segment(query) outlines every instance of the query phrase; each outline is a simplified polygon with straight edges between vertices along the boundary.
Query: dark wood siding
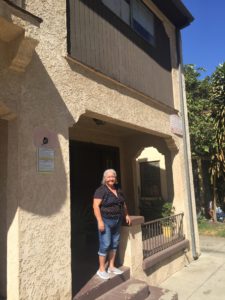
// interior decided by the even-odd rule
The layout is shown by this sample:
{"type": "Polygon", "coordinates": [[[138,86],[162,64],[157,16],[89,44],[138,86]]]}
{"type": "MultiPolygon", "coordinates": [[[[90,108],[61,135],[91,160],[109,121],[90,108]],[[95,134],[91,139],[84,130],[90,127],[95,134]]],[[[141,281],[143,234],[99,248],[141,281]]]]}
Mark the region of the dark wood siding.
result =
{"type": "Polygon", "coordinates": [[[69,54],[76,59],[85,64],[103,73],[120,82],[172,107],[173,107],[172,78],[171,73],[170,50],[169,39],[164,29],[162,22],[155,16],[155,46],[149,44],[133,31],[131,27],[126,24],[98,0],[70,0],[69,11],[69,19],[70,19],[68,31],[70,35],[69,40],[69,54]]]}

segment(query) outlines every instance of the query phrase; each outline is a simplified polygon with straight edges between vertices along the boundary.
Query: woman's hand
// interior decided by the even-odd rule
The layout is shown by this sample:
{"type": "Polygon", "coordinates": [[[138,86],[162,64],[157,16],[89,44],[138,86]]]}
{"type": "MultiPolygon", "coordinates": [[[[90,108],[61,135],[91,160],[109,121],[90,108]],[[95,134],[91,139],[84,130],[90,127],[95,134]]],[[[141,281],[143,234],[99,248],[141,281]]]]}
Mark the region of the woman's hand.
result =
{"type": "Polygon", "coordinates": [[[125,220],[126,218],[126,222],[130,227],[131,223],[131,219],[129,215],[126,215],[125,220]]]}
{"type": "Polygon", "coordinates": [[[102,232],[105,230],[104,222],[103,221],[99,221],[98,224],[98,229],[101,233],[102,232]]]}
{"type": "Polygon", "coordinates": [[[98,223],[98,230],[101,232],[103,232],[105,229],[104,223],[102,219],[100,208],[100,207],[102,200],[97,198],[94,198],[93,205],[94,213],[98,223]]]}

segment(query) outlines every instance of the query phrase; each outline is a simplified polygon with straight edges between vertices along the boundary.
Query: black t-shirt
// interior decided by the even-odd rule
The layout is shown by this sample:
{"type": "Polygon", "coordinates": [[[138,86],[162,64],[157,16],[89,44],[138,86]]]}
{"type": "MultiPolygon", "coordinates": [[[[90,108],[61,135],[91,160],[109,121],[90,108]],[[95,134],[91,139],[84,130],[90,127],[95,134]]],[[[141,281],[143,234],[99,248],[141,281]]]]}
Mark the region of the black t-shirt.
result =
{"type": "Polygon", "coordinates": [[[123,216],[124,212],[124,205],[125,201],[124,196],[121,190],[120,189],[116,189],[117,193],[117,197],[106,185],[102,185],[95,191],[94,198],[101,199],[102,201],[100,206],[100,210],[102,215],[102,217],[109,218],[117,218],[123,216]]]}

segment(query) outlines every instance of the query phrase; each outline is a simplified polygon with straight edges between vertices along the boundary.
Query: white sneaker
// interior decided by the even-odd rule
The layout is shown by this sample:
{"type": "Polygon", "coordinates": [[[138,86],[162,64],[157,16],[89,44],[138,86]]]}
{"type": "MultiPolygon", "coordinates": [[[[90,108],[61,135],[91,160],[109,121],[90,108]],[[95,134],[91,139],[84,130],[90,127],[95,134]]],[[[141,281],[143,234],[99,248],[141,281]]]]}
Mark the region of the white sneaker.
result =
{"type": "Polygon", "coordinates": [[[102,272],[98,270],[96,274],[102,279],[107,280],[110,278],[109,274],[105,271],[102,272]]]}
{"type": "Polygon", "coordinates": [[[118,274],[117,275],[123,274],[123,271],[119,269],[114,267],[115,268],[108,268],[108,273],[118,274]]]}

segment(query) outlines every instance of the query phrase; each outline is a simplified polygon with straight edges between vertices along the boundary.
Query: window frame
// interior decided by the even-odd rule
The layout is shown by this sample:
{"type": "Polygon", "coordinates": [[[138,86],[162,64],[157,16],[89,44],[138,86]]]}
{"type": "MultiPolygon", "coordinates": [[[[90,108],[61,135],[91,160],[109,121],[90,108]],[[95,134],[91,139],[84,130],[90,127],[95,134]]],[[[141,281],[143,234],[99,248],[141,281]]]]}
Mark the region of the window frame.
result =
{"type": "Polygon", "coordinates": [[[155,45],[155,18],[154,14],[150,10],[142,1],[138,0],[131,0],[130,2],[131,10],[131,23],[130,25],[134,32],[137,34],[147,42],[152,45],[155,45]],[[146,11],[153,20],[153,35],[146,29],[140,24],[136,21],[144,30],[146,30],[151,37],[150,39],[146,38],[145,36],[141,34],[141,32],[136,29],[134,25],[134,18],[133,14],[134,10],[134,2],[136,1],[136,3],[142,7],[142,9],[146,11]]]}
{"type": "Polygon", "coordinates": [[[155,16],[154,14],[142,1],[138,0],[118,0],[121,1],[119,2],[124,1],[128,3],[130,7],[130,11],[129,16],[130,14],[129,23],[129,24],[119,15],[108,6],[106,5],[108,4],[104,3],[104,0],[101,0],[102,4],[108,9],[124,23],[128,26],[139,36],[149,44],[153,46],[155,46],[155,16]],[[143,27],[138,21],[134,19],[134,2],[136,2],[141,8],[147,12],[152,19],[153,33],[153,34],[143,27]],[[141,31],[136,28],[135,27],[134,22],[135,20],[137,24],[147,32],[150,37],[150,38],[147,37],[143,34],[141,34],[141,31]]]}
{"type": "Polygon", "coordinates": [[[160,169],[160,161],[158,160],[154,160],[156,161],[139,161],[140,187],[140,198],[142,199],[161,198],[162,190],[161,182],[160,169]],[[155,177],[154,179],[156,180],[149,180],[149,178],[146,179],[146,168],[149,167],[150,167],[148,171],[150,171],[151,168],[154,168],[154,175],[151,171],[151,177],[155,175],[157,175],[157,178],[155,177]],[[147,192],[146,194],[146,184],[148,181],[148,187],[151,187],[151,189],[155,186],[157,187],[158,193],[155,191],[150,190],[150,194],[147,192]],[[142,180],[144,175],[145,179],[146,180],[142,180]],[[151,184],[155,183],[154,184],[154,185],[151,184]]]}

